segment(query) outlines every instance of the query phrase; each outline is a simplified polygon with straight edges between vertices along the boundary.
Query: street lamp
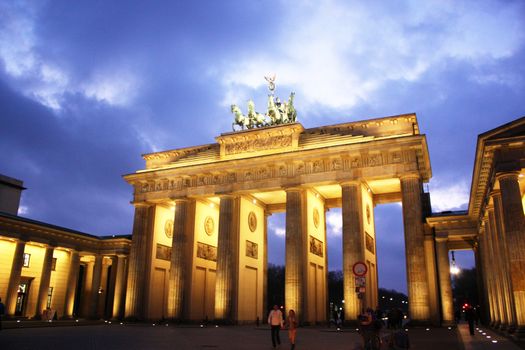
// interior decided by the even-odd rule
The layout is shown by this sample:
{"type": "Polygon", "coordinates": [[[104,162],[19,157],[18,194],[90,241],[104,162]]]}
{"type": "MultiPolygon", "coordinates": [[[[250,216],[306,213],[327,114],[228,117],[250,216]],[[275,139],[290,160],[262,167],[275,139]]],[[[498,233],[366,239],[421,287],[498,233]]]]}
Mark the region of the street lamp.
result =
{"type": "Polygon", "coordinates": [[[454,275],[456,275],[460,273],[460,269],[459,268],[456,264],[454,253],[454,251],[451,252],[452,256],[452,262],[450,268],[450,273],[454,275]]]}

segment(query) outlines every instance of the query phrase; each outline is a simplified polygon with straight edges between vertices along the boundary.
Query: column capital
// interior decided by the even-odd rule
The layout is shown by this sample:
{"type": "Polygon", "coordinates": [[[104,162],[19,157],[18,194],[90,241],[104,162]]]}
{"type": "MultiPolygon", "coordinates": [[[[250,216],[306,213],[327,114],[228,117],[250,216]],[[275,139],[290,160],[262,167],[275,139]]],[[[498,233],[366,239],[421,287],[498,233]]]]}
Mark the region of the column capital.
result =
{"type": "Polygon", "coordinates": [[[221,200],[224,199],[234,199],[238,196],[236,194],[230,193],[216,193],[216,197],[217,195],[221,200]]]}
{"type": "Polygon", "coordinates": [[[289,187],[282,189],[286,192],[301,192],[305,190],[305,188],[304,187],[296,186],[291,186],[293,187],[289,187]]]}
{"type": "Polygon", "coordinates": [[[143,207],[149,207],[153,205],[149,202],[145,201],[139,201],[141,202],[135,201],[131,201],[133,202],[129,202],[136,208],[143,207]]]}
{"type": "Polygon", "coordinates": [[[413,173],[407,173],[400,176],[399,177],[400,180],[404,180],[415,179],[419,180],[421,179],[421,175],[420,174],[416,172],[411,172],[413,173]]]}
{"type": "Polygon", "coordinates": [[[170,198],[175,204],[176,205],[180,203],[188,203],[190,200],[190,198],[186,197],[170,197],[170,198]]]}
{"type": "MultiPolygon", "coordinates": [[[[489,196],[492,197],[501,196],[501,192],[500,189],[493,189],[489,192],[489,196]]],[[[492,205],[491,206],[492,208],[492,205]]]]}
{"type": "Polygon", "coordinates": [[[448,240],[449,235],[448,232],[437,232],[435,235],[435,241],[438,242],[447,242],[448,240]]]}
{"type": "Polygon", "coordinates": [[[499,181],[506,179],[518,181],[520,173],[520,171],[509,171],[507,172],[500,172],[496,173],[496,179],[499,181]]]}
{"type": "Polygon", "coordinates": [[[341,187],[346,186],[360,186],[363,182],[362,180],[358,179],[356,180],[347,180],[339,182],[339,184],[341,187]]]}

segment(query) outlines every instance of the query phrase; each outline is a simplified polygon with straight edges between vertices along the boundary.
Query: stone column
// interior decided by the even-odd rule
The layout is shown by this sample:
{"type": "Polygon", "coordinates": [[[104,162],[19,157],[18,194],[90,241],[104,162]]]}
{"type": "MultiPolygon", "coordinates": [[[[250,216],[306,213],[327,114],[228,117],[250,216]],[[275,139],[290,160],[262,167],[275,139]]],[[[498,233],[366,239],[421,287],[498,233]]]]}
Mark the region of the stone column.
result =
{"type": "Polygon", "coordinates": [[[144,319],[146,306],[145,293],[147,277],[147,272],[150,267],[146,262],[148,255],[148,239],[152,230],[154,215],[154,207],[142,203],[135,205],[135,211],[131,249],[129,259],[128,275],[126,295],[125,317],[131,319],[144,319]]]}
{"type": "Polygon", "coordinates": [[[115,269],[116,272],[114,290],[114,295],[112,317],[114,319],[120,319],[123,317],[123,313],[125,300],[126,272],[126,268],[127,262],[125,256],[118,256],[113,260],[116,264],[115,269]]]}
{"type": "Polygon", "coordinates": [[[490,228],[488,223],[488,219],[486,216],[483,220],[482,247],[482,261],[484,274],[483,274],[487,298],[487,302],[489,315],[489,320],[488,325],[493,326],[496,322],[497,315],[496,308],[496,302],[494,296],[493,287],[493,267],[491,263],[490,256],[489,242],[488,241],[490,233],[490,228]]]}
{"type": "Polygon", "coordinates": [[[517,329],[515,334],[520,338],[525,336],[525,221],[524,212],[518,177],[519,173],[506,173],[497,175],[500,186],[503,215],[508,251],[508,257],[510,268],[510,277],[514,299],[517,329]]]}
{"type": "Polygon", "coordinates": [[[285,250],[286,254],[285,261],[285,306],[286,310],[294,309],[300,323],[303,321],[306,314],[305,305],[305,293],[306,289],[305,280],[305,264],[306,244],[304,236],[305,222],[305,207],[304,190],[300,188],[290,188],[286,190],[286,235],[285,250]]]}
{"type": "Polygon", "coordinates": [[[95,257],[95,261],[93,274],[92,291],[90,299],[89,317],[93,319],[97,319],[101,316],[98,313],[98,306],[100,293],[99,292],[101,285],[101,281],[103,256],[98,253],[95,257]]]}
{"type": "Polygon", "coordinates": [[[184,298],[185,294],[185,289],[189,287],[191,281],[187,279],[186,272],[186,267],[189,263],[186,252],[190,243],[189,234],[187,227],[187,220],[189,208],[189,199],[177,199],[175,202],[175,209],[172,242],[172,249],[169,280],[168,301],[167,314],[169,319],[182,319],[184,314],[183,311],[185,302],[184,298]]]}
{"type": "Polygon", "coordinates": [[[104,315],[106,319],[110,319],[114,317],[113,314],[115,299],[115,293],[117,277],[119,258],[115,255],[110,257],[111,261],[111,267],[109,271],[109,283],[106,287],[107,293],[107,301],[104,307],[104,315]]]}
{"type": "Polygon", "coordinates": [[[76,288],[77,288],[79,271],[80,265],[80,258],[78,250],[71,250],[70,255],[70,259],[68,276],[66,288],[66,292],[64,310],[64,318],[69,318],[73,317],[74,304],[75,300],[76,288]]]}
{"type": "Polygon", "coordinates": [[[426,264],[424,250],[424,239],[421,196],[422,188],[419,175],[415,174],[401,177],[401,186],[403,210],[403,217],[405,236],[405,250],[407,265],[407,284],[409,303],[409,315],[411,322],[418,323],[428,323],[430,315],[429,304],[429,294],[428,283],[426,277],[426,264]]]}
{"type": "Polygon", "coordinates": [[[437,257],[439,280],[441,302],[442,318],[442,326],[450,326],[454,324],[454,315],[453,298],[451,284],[450,267],[448,254],[447,237],[436,237],[436,243],[437,257]]]}
{"type": "Polygon", "coordinates": [[[261,321],[263,324],[267,322],[265,315],[269,308],[268,301],[268,289],[267,291],[268,285],[268,219],[269,213],[265,211],[264,216],[264,243],[263,250],[264,248],[263,260],[264,258],[263,265],[263,308],[262,314],[263,316],[261,321]]]}
{"type": "Polygon", "coordinates": [[[83,318],[88,318],[90,314],[90,309],[91,295],[95,292],[93,284],[94,261],[87,261],[85,265],[83,280],[83,284],[81,300],[81,307],[80,316],[85,317],[83,318]]]}
{"type": "Polygon", "coordinates": [[[215,318],[231,324],[236,320],[237,300],[238,263],[239,235],[239,203],[238,198],[229,195],[221,196],[220,203],[220,212],[218,234],[217,266],[216,281],[215,318]]]}
{"type": "Polygon", "coordinates": [[[503,211],[500,191],[495,190],[490,195],[493,199],[495,222],[498,239],[498,256],[503,289],[505,306],[508,319],[508,331],[513,332],[516,328],[516,317],[514,297],[512,291],[510,271],[510,265],[508,255],[506,233],[503,218],[503,211]]]}
{"type": "Polygon", "coordinates": [[[46,246],[45,251],[40,278],[40,283],[39,287],[37,300],[35,314],[35,318],[40,319],[42,314],[42,312],[47,305],[47,299],[49,291],[53,256],[54,251],[54,247],[50,246],[46,246]]]}
{"type": "Polygon", "coordinates": [[[486,295],[485,283],[483,278],[484,274],[484,267],[482,261],[482,254],[481,241],[478,232],[478,237],[474,247],[474,252],[476,273],[476,277],[477,289],[478,293],[479,305],[482,311],[481,317],[481,321],[483,325],[488,325],[487,309],[488,311],[486,300],[487,300],[486,295]]]}
{"type": "Polygon", "coordinates": [[[494,266],[494,273],[493,277],[495,281],[495,287],[494,291],[498,307],[499,317],[499,323],[497,327],[502,330],[506,330],[508,327],[508,317],[504,289],[504,284],[500,256],[499,239],[500,239],[495,217],[494,213],[494,209],[491,205],[488,210],[490,230],[490,240],[489,244],[491,245],[492,255],[491,261],[494,266]]]}
{"type": "Polygon", "coordinates": [[[434,236],[430,228],[429,231],[425,233],[424,238],[425,256],[429,294],[429,300],[430,324],[437,326],[441,325],[441,306],[439,300],[440,300],[439,283],[439,278],[437,266],[436,247],[434,236]]]}
{"type": "Polygon", "coordinates": [[[355,291],[356,286],[353,271],[353,266],[356,262],[365,260],[363,229],[362,191],[360,182],[348,182],[341,184],[342,194],[342,208],[343,270],[344,296],[345,304],[344,312],[346,321],[353,323],[357,322],[357,317],[361,311],[362,303],[355,291]]]}
{"type": "Polygon", "coordinates": [[[23,258],[25,247],[26,241],[17,241],[13,258],[7,291],[5,309],[6,307],[6,314],[9,316],[14,316],[16,308],[16,303],[18,291],[20,283],[21,273],[23,265],[23,258]]]}

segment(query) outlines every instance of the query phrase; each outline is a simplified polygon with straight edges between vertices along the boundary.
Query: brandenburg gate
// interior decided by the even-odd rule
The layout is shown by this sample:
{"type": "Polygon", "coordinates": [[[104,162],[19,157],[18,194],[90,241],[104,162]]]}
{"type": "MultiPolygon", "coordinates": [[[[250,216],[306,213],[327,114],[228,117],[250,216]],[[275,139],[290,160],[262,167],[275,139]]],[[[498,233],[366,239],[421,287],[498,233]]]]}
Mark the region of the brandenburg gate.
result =
{"type": "MultiPolygon", "coordinates": [[[[377,268],[374,205],[402,201],[410,316],[413,322],[427,323],[439,318],[438,291],[433,236],[425,231],[423,214],[424,196],[422,184],[430,180],[431,170],[425,135],[420,133],[416,115],[410,114],[306,129],[295,121],[295,116],[269,126],[255,127],[238,120],[244,116],[233,106],[237,124],[249,128],[216,136],[216,143],[143,155],[146,168],[125,176],[125,180],[133,186],[135,211],[125,312],[127,317],[140,319],[219,320],[235,323],[252,322],[267,315],[266,295],[268,255],[267,232],[267,216],[277,212],[286,212],[285,309],[295,309],[302,323],[313,324],[327,321],[327,254],[325,213],[331,208],[342,208],[343,265],[346,320],[356,320],[361,308],[377,306],[377,268]],[[352,266],[360,260],[368,266],[365,295],[357,295],[352,266]]],[[[273,96],[269,96],[269,110],[280,106],[272,106],[273,96]]]]}

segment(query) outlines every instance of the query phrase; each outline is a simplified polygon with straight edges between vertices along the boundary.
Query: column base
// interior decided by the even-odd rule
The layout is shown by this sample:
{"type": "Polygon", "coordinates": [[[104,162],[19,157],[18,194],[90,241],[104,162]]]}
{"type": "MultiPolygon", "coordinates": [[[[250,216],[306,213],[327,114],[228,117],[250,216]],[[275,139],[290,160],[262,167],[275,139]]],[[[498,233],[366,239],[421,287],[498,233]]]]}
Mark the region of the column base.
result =
{"type": "Polygon", "coordinates": [[[501,331],[506,331],[508,328],[508,324],[507,324],[501,323],[503,324],[500,324],[498,329],[501,331]]]}

